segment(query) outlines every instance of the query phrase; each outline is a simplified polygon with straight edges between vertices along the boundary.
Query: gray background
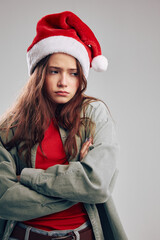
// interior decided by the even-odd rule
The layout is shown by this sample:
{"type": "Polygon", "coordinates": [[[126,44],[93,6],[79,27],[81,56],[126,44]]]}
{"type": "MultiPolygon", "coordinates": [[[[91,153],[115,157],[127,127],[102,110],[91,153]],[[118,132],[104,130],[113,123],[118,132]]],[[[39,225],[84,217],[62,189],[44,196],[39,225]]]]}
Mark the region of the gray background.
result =
{"type": "Polygon", "coordinates": [[[159,181],[160,157],[160,114],[159,110],[160,94],[160,86],[159,82],[160,78],[160,0],[149,0],[127,0],[105,0],[78,1],[72,0],[63,1],[45,0],[29,0],[25,1],[19,0],[0,0],[0,7],[0,100],[0,115],[12,104],[23,85],[25,84],[28,78],[26,59],[26,50],[32,41],[35,34],[35,26],[38,20],[43,16],[47,14],[67,10],[73,11],[87,23],[95,33],[102,47],[103,53],[109,60],[109,67],[107,72],[103,73],[96,73],[91,70],[88,82],[88,94],[101,98],[108,104],[116,123],[118,136],[121,146],[121,150],[118,165],[120,171],[117,183],[113,194],[117,208],[126,231],[130,240],[160,240],[160,229],[159,225],[160,217],[160,185],[159,181]]]}

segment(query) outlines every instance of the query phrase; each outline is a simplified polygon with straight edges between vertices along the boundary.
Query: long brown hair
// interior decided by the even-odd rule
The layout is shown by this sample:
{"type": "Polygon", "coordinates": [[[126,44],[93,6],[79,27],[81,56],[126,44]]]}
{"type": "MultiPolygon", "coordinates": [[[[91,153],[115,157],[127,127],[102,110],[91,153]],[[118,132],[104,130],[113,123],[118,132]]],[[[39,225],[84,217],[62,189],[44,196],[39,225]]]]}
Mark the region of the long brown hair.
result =
{"type": "Polygon", "coordinates": [[[25,158],[28,166],[31,166],[30,155],[31,149],[36,143],[40,144],[44,136],[44,133],[50,123],[51,119],[53,119],[54,123],[57,127],[60,126],[68,131],[68,135],[64,145],[64,148],[68,158],[74,158],[77,153],[77,148],[75,136],[76,135],[80,136],[80,132],[79,130],[81,125],[84,124],[84,119],[80,115],[82,108],[85,113],[85,107],[89,102],[97,100],[97,99],[85,95],[84,92],[87,86],[87,82],[84,76],[80,63],[77,60],[77,67],[79,78],[79,86],[77,91],[74,97],[68,102],[64,104],[55,105],[48,96],[45,87],[45,79],[47,68],[48,62],[50,55],[43,59],[39,62],[29,80],[26,85],[23,89],[21,94],[14,105],[1,121],[0,125],[1,125],[0,129],[5,129],[6,136],[11,128],[15,128],[14,137],[6,143],[6,148],[10,149],[17,144],[21,143],[19,150],[20,155],[25,150],[25,158]]]}

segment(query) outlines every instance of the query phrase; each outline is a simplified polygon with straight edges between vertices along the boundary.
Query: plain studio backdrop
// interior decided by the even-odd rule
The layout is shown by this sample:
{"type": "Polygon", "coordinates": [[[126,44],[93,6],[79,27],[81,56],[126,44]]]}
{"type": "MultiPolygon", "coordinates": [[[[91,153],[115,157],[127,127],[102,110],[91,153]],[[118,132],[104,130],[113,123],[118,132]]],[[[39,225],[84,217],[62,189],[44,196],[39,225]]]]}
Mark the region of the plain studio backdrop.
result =
{"type": "Polygon", "coordinates": [[[118,162],[119,176],[113,194],[116,206],[123,224],[128,236],[129,240],[160,240],[160,229],[159,225],[160,219],[160,115],[159,107],[160,95],[160,0],[87,0],[82,0],[78,1],[74,0],[61,1],[47,0],[30,0],[26,1],[20,0],[0,0],[0,116],[13,103],[21,89],[28,79],[28,74],[26,60],[26,50],[35,35],[35,28],[37,22],[43,15],[69,10],[74,12],[91,27],[100,42],[104,55],[108,58],[109,62],[108,72],[102,73],[97,73],[91,70],[88,81],[88,87],[87,94],[98,97],[105,101],[109,107],[115,121],[121,149],[118,162]]]}

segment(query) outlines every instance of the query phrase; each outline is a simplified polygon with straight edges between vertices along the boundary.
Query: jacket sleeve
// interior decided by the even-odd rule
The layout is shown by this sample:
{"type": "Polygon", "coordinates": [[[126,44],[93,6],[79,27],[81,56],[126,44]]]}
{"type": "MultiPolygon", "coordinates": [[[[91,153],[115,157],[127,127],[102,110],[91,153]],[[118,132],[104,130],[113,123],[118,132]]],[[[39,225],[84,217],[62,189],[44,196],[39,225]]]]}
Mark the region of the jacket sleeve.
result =
{"type": "Polygon", "coordinates": [[[10,153],[6,150],[0,142],[0,221],[4,221],[3,219],[21,221],[28,220],[61,211],[70,207],[75,203],[62,199],[55,197],[49,197],[35,191],[27,186],[23,185],[17,181],[16,172],[16,168],[14,160],[10,153]]]}
{"type": "Polygon", "coordinates": [[[21,178],[20,179],[21,183],[33,189],[34,190],[47,196],[51,196],[63,198],[72,201],[88,203],[101,203],[106,201],[110,195],[110,187],[112,184],[112,179],[115,174],[116,168],[116,162],[118,149],[119,149],[115,135],[114,125],[109,113],[105,105],[101,102],[96,102],[89,105],[87,111],[87,117],[91,118],[93,122],[95,122],[96,127],[93,142],[93,149],[88,152],[88,153],[82,161],[72,161],[67,165],[57,165],[50,167],[46,170],[24,168],[21,174],[21,178]]]}

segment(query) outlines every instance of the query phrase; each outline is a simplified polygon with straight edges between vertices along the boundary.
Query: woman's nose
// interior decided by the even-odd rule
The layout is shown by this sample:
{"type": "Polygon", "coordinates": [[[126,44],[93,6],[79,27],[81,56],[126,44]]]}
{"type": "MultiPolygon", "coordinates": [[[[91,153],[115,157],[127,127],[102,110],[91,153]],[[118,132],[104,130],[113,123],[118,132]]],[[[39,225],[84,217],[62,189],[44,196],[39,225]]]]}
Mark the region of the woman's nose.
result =
{"type": "Polygon", "coordinates": [[[67,84],[67,77],[66,73],[62,73],[60,76],[58,83],[58,86],[63,86],[64,87],[65,86],[66,88],[67,84]]]}

